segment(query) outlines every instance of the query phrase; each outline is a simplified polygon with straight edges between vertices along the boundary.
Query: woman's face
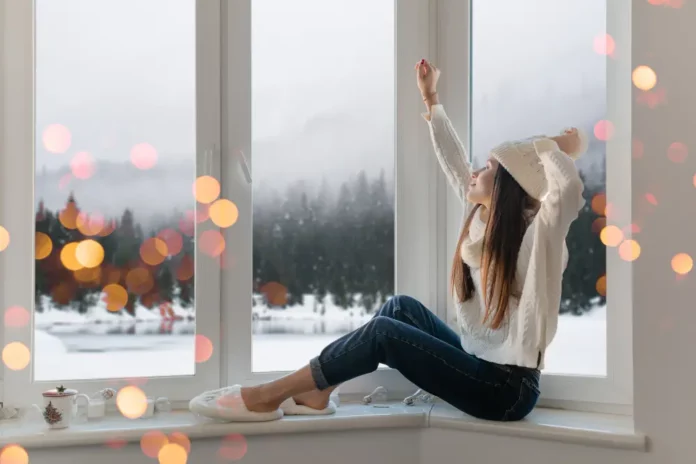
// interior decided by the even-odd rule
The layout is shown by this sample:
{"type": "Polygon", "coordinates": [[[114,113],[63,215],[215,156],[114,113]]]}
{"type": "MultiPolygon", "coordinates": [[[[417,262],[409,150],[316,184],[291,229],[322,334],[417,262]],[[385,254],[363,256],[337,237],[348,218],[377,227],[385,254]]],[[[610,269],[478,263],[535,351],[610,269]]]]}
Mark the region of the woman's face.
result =
{"type": "Polygon", "coordinates": [[[469,189],[467,195],[467,199],[474,204],[481,204],[490,209],[490,206],[496,174],[499,164],[494,158],[489,158],[485,166],[482,168],[472,173],[469,189]]]}

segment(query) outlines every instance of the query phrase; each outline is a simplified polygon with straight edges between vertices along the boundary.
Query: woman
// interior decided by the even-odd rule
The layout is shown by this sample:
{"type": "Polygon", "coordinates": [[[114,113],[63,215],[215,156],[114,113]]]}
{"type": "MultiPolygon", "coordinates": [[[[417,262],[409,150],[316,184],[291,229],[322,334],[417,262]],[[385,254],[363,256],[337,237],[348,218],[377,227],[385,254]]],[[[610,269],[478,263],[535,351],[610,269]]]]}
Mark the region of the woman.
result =
{"type": "Polygon", "coordinates": [[[388,301],[367,324],[333,342],[305,367],[279,380],[249,388],[231,387],[203,394],[191,402],[191,410],[204,415],[232,420],[274,420],[285,414],[321,414],[335,411],[329,403],[329,394],[341,383],[373,371],[382,363],[400,371],[408,380],[466,413],[479,418],[500,421],[521,420],[533,409],[539,396],[539,370],[543,365],[544,352],[555,334],[561,294],[561,279],[567,260],[565,237],[584,202],[582,195],[583,186],[571,157],[578,157],[587,147],[586,137],[574,128],[556,137],[540,137],[501,145],[492,150],[485,167],[471,173],[465,151],[438,99],[436,88],[440,70],[424,60],[416,65],[417,83],[428,111],[424,116],[428,123],[436,154],[449,181],[463,204],[465,217],[451,272],[452,291],[457,304],[459,335],[415,299],[398,295],[388,301]]]}

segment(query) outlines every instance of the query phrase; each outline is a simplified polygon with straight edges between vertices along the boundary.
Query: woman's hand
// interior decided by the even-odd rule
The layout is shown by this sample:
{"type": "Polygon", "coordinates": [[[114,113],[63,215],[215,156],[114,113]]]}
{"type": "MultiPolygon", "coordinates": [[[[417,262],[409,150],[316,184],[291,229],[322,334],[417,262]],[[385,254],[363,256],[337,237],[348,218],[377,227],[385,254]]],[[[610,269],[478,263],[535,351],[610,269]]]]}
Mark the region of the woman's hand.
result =
{"type": "Polygon", "coordinates": [[[434,96],[437,92],[437,85],[440,75],[440,70],[438,69],[431,63],[423,59],[415,65],[417,80],[417,85],[424,100],[434,96]]]}

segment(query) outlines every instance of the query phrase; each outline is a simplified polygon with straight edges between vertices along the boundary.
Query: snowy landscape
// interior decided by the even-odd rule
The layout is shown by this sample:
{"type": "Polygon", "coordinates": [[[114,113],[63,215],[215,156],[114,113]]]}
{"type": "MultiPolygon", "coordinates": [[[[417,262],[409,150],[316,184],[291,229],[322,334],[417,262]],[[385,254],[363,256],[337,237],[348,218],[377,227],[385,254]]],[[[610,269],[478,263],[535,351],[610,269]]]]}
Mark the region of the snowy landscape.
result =
{"type": "MultiPolygon", "coordinates": [[[[192,375],[194,371],[194,346],[195,324],[192,313],[174,305],[176,314],[183,316],[181,320],[165,320],[148,309],[138,307],[135,318],[124,312],[112,313],[98,305],[85,315],[54,309],[35,314],[35,369],[37,380],[121,378],[192,375]]],[[[345,310],[332,305],[328,302],[324,316],[314,311],[313,305],[296,306],[285,310],[271,308],[258,303],[253,309],[253,344],[252,365],[255,372],[287,371],[302,367],[327,344],[368,321],[371,316],[357,307],[345,310]]],[[[558,332],[546,356],[546,372],[569,374],[604,375],[606,368],[606,306],[601,306],[581,316],[563,315],[559,319],[558,332]]]]}

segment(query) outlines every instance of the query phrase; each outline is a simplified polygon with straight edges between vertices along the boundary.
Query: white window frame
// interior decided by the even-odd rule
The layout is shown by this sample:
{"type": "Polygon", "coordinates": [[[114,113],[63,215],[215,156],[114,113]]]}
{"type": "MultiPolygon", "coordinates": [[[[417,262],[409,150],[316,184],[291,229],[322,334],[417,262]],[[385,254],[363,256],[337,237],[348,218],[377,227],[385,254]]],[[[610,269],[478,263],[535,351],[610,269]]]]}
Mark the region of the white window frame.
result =
{"type": "MultiPolygon", "coordinates": [[[[17,304],[34,312],[34,234],[35,226],[34,181],[35,109],[34,92],[34,1],[0,0],[0,28],[3,32],[2,63],[2,150],[0,162],[0,223],[10,231],[11,244],[0,256],[0,310],[17,304]]],[[[208,174],[220,178],[220,0],[196,0],[196,58],[197,102],[196,115],[197,175],[208,174]]],[[[187,400],[204,390],[219,386],[222,354],[220,350],[220,262],[195,253],[195,277],[196,333],[208,337],[214,345],[213,355],[206,363],[196,364],[194,376],[148,378],[141,387],[148,396],[166,396],[174,401],[187,400]]],[[[33,382],[33,324],[21,329],[5,328],[0,333],[2,345],[14,341],[23,342],[32,352],[32,362],[22,371],[12,371],[3,365],[1,397],[6,405],[25,406],[39,402],[43,391],[55,387],[56,382],[33,382]]],[[[63,383],[84,392],[92,392],[105,387],[121,387],[127,384],[125,379],[108,379],[85,381],[65,379],[63,383]]],[[[196,239],[204,230],[214,228],[208,224],[196,227],[196,239]]]]}
{"type": "MultiPolygon", "coordinates": [[[[598,377],[542,373],[542,396],[539,404],[574,409],[611,411],[631,415],[633,398],[632,383],[632,265],[621,260],[616,249],[607,249],[607,306],[607,377],[598,377]]],[[[439,0],[439,66],[444,70],[439,91],[451,119],[465,145],[470,147],[471,111],[470,55],[471,47],[471,2],[476,0],[439,0]]],[[[620,219],[620,226],[631,224],[631,139],[630,135],[631,99],[631,53],[623,53],[608,61],[607,68],[608,120],[614,122],[616,129],[614,138],[607,144],[606,169],[606,189],[608,201],[624,213],[620,219]]],[[[614,37],[618,50],[631,50],[631,2],[627,0],[607,0],[607,32],[614,37]]],[[[452,192],[447,193],[447,238],[448,256],[452,256],[460,232],[461,210],[460,203],[452,192]]],[[[452,325],[455,312],[452,298],[448,297],[448,322],[452,325]]]]}
{"type": "MultiPolygon", "coordinates": [[[[425,110],[415,84],[414,64],[423,57],[432,56],[436,46],[431,37],[436,1],[395,0],[396,87],[395,102],[396,144],[395,162],[396,184],[396,292],[416,297],[435,312],[440,305],[438,237],[443,230],[437,226],[440,215],[437,208],[441,173],[433,155],[426,123],[420,115],[425,110]]],[[[229,309],[223,313],[224,340],[222,348],[227,355],[227,362],[223,368],[223,377],[231,384],[250,385],[277,378],[284,373],[252,373],[251,295],[252,283],[252,188],[245,178],[245,164],[253,164],[251,116],[251,0],[238,0],[223,4],[223,16],[227,19],[223,34],[223,152],[230,155],[223,158],[223,194],[237,203],[241,217],[236,227],[225,231],[227,244],[235,258],[234,268],[223,271],[222,305],[229,309]]],[[[388,369],[381,369],[376,372],[342,384],[340,394],[365,394],[380,384],[393,393],[411,392],[415,387],[398,372],[388,369]]]]}

